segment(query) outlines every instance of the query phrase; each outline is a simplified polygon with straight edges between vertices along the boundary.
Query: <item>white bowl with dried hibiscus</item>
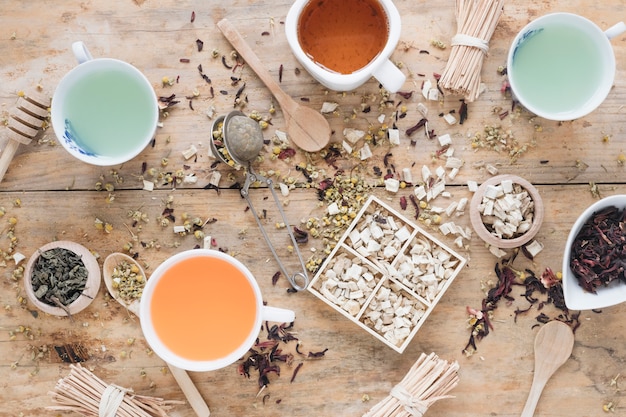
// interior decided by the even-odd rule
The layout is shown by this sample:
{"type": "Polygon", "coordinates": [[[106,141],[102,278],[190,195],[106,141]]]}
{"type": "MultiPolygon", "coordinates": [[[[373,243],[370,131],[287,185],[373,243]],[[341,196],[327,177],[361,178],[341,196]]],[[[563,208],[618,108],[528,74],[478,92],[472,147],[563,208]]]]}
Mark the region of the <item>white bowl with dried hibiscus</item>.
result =
{"type": "Polygon", "coordinates": [[[563,260],[563,286],[565,302],[568,308],[574,310],[588,310],[599,309],[615,305],[626,301],[626,195],[613,195],[602,199],[589,206],[578,218],[570,231],[566,244],[563,260]]]}

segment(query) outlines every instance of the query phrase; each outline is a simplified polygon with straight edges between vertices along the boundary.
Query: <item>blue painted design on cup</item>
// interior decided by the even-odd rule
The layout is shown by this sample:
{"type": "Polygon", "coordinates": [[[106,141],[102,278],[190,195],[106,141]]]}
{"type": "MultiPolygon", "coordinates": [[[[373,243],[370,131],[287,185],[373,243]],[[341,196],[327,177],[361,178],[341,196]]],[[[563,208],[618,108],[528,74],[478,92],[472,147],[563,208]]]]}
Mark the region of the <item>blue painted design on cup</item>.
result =
{"type": "Polygon", "coordinates": [[[66,145],[72,150],[82,155],[88,156],[97,157],[98,155],[82,146],[79,138],[72,127],[71,121],[65,118],[63,139],[66,145]]]}
{"type": "Polygon", "coordinates": [[[532,37],[543,31],[544,29],[542,26],[541,28],[533,29],[527,31],[520,37],[515,46],[513,52],[512,59],[512,63],[514,60],[519,48],[521,47],[523,43],[532,37]]]}

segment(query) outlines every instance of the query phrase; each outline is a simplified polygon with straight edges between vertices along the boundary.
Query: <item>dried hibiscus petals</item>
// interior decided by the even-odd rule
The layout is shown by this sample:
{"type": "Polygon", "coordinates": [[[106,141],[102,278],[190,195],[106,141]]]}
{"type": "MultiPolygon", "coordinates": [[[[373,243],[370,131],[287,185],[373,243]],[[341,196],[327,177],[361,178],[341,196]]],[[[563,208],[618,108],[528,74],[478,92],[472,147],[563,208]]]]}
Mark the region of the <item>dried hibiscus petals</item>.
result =
{"type": "Polygon", "coordinates": [[[281,366],[286,365],[291,368],[296,356],[294,353],[286,351],[287,342],[296,341],[294,351],[302,359],[294,368],[289,382],[293,383],[305,360],[318,359],[323,357],[328,349],[317,352],[310,352],[306,355],[300,351],[300,341],[292,332],[294,323],[288,323],[276,324],[271,326],[266,322],[264,328],[266,332],[266,340],[257,339],[255,344],[241,361],[238,367],[239,374],[249,378],[254,371],[258,374],[258,386],[261,391],[270,384],[270,375],[280,376],[281,372],[281,366]]]}
{"type": "Polygon", "coordinates": [[[614,206],[610,206],[596,212],[585,222],[576,236],[571,246],[570,267],[581,287],[594,294],[597,288],[605,286],[615,280],[626,282],[626,226],[625,222],[626,210],[621,210],[614,206]]]}
{"type": "Polygon", "coordinates": [[[516,321],[519,316],[529,312],[535,307],[538,313],[535,319],[537,323],[545,323],[552,320],[557,320],[565,322],[575,331],[580,324],[580,312],[573,314],[569,312],[564,300],[562,281],[550,268],[546,268],[539,278],[532,270],[517,271],[511,266],[514,258],[495,264],[495,271],[498,281],[487,293],[486,297],[482,301],[480,309],[471,307],[466,307],[469,318],[469,323],[471,330],[469,340],[463,351],[468,356],[472,355],[477,349],[477,342],[488,335],[494,327],[490,319],[502,300],[507,304],[512,303],[516,300],[512,289],[519,287],[523,288],[524,292],[520,294],[529,304],[527,308],[522,309],[518,307],[514,312],[516,321]],[[548,305],[552,305],[557,311],[550,316],[543,309],[548,305]]]}

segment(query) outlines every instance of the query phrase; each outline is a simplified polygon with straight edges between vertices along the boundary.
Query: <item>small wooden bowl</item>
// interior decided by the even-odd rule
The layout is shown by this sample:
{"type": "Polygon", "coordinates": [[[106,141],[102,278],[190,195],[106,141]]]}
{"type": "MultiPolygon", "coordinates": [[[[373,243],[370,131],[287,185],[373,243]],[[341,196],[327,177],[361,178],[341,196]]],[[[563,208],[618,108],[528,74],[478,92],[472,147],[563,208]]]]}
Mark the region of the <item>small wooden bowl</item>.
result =
{"type": "Polygon", "coordinates": [[[97,294],[101,284],[101,274],[99,265],[94,255],[85,247],[77,243],[69,241],[56,241],[47,244],[39,248],[29,259],[26,265],[24,273],[23,280],[25,291],[28,298],[37,308],[46,313],[57,316],[64,316],[76,314],[89,306],[97,294]],[[36,296],[33,289],[31,277],[33,272],[35,262],[39,257],[41,253],[56,248],[62,248],[80,255],[83,263],[88,272],[86,285],[82,294],[73,302],[66,306],[67,310],[60,307],[51,305],[39,300],[36,296]]]}
{"type": "Polygon", "coordinates": [[[470,203],[470,219],[473,227],[478,236],[489,245],[504,249],[508,249],[520,247],[529,242],[538,232],[542,224],[544,216],[544,209],[541,197],[535,187],[525,179],[514,175],[505,174],[490,178],[482,184],[475,193],[470,203]],[[528,192],[534,204],[533,223],[529,230],[520,236],[513,238],[499,238],[490,232],[483,222],[481,213],[478,208],[483,199],[486,188],[490,185],[499,185],[504,180],[511,180],[514,184],[518,184],[528,192]]]}

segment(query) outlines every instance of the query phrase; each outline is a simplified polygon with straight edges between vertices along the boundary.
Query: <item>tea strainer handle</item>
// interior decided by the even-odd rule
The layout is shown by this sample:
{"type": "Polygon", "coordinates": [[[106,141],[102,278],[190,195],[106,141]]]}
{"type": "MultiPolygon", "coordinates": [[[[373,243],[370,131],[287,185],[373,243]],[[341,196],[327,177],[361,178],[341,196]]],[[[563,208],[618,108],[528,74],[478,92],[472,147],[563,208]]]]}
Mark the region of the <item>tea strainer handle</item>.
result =
{"type": "Polygon", "coordinates": [[[309,283],[309,278],[307,274],[305,265],[292,229],[283,210],[277,194],[273,186],[273,180],[253,173],[248,166],[245,183],[240,192],[246,201],[260,229],[263,236],[279,266],[280,270],[287,278],[294,290],[299,291],[306,289],[309,283]],[[292,245],[300,263],[301,271],[297,272],[293,274],[289,274],[285,266],[282,262],[265,229],[249,195],[249,187],[254,181],[259,181],[267,185],[272,195],[289,235],[292,245]]]}

